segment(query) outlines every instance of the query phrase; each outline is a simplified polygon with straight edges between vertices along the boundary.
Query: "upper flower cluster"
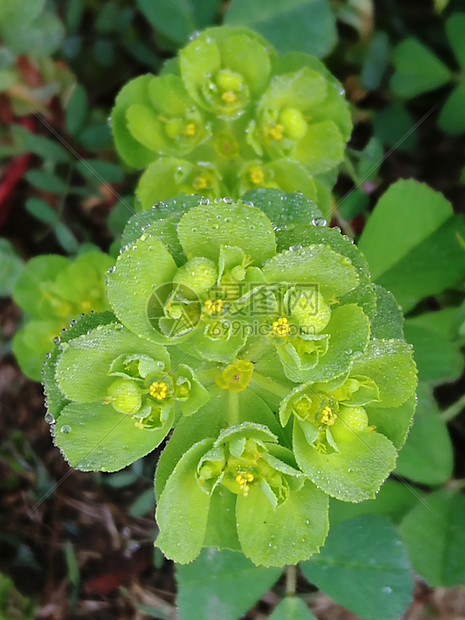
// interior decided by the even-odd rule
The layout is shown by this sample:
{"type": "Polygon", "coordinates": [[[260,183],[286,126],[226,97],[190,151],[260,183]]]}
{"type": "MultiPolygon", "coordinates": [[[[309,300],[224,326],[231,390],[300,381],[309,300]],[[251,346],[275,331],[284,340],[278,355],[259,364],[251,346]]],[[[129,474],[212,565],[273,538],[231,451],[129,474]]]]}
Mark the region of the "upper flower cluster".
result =
{"type": "MultiPolygon", "coordinates": [[[[175,428],[156,470],[158,544],[167,556],[183,563],[194,559],[204,545],[240,549],[257,564],[278,565],[304,560],[323,544],[328,528],[328,497],[357,502],[374,496],[393,467],[410,425],[415,403],[416,372],[410,348],[403,339],[401,315],[391,295],[372,284],[365,259],[351,241],[335,230],[322,225],[317,207],[301,195],[262,189],[248,193],[249,202],[181,196],[131,219],[123,237],[126,245],[108,275],[107,295],[114,314],[89,315],[65,333],[47,363],[45,371],[50,421],[54,417],[56,442],[72,465],[81,469],[118,470],[154,449],[175,428]]],[[[209,90],[199,92],[210,105],[222,105],[209,90]]]]}
{"type": "Polygon", "coordinates": [[[249,188],[260,187],[280,188],[286,191],[301,191],[310,198],[322,200],[328,193],[328,175],[324,180],[318,176],[333,170],[341,161],[352,124],[341,86],[318,59],[304,54],[288,54],[278,57],[270,44],[252,31],[221,26],[205,30],[180,51],[178,60],[169,62],[160,76],[144,75],[129,81],[118,94],[111,118],[116,146],[123,159],[131,166],[146,169],[140,180],[137,192],[143,208],[150,208],[155,202],[182,193],[200,193],[210,198],[221,195],[242,196],[249,188]]]}

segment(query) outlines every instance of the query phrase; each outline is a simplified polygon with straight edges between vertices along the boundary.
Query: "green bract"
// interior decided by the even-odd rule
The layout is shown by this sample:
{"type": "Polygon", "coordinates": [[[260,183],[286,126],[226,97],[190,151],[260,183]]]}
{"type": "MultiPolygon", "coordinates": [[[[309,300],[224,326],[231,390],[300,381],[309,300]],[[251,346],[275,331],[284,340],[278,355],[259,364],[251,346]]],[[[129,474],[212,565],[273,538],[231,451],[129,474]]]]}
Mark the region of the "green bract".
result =
{"type": "Polygon", "coordinates": [[[50,349],[52,340],[59,335],[61,330],[68,327],[73,318],[90,311],[100,312],[109,308],[105,293],[105,273],[112,263],[112,259],[108,255],[95,251],[81,255],[73,261],[58,255],[47,255],[35,257],[29,261],[16,283],[13,296],[15,301],[26,314],[26,325],[16,333],[13,344],[13,350],[23,372],[30,378],[39,382],[45,355],[50,349]]]}
{"type": "Polygon", "coordinates": [[[148,209],[157,201],[182,193],[198,193],[211,198],[221,195],[241,196],[249,189],[259,187],[279,188],[288,191],[300,191],[313,200],[330,188],[330,177],[318,178],[320,174],[335,170],[341,161],[345,145],[350,136],[352,125],[342,87],[316,58],[303,54],[289,54],[278,57],[270,44],[253,32],[245,29],[222,26],[209,29],[194,38],[179,54],[178,62],[170,64],[160,76],[144,75],[129,81],[118,94],[112,114],[113,133],[118,151],[128,165],[145,169],[136,191],[143,209],[148,209]]]}
{"type": "Polygon", "coordinates": [[[328,531],[328,496],[355,503],[373,497],[393,468],[410,426],[415,404],[416,371],[411,350],[402,337],[402,318],[385,290],[373,286],[365,259],[355,245],[337,230],[324,227],[318,207],[302,195],[262,189],[247,193],[248,202],[180,195],[130,219],[123,237],[125,245],[107,278],[107,293],[112,312],[84,317],[63,334],[45,367],[45,384],[56,443],[74,468],[110,471],[120,469],[156,448],[174,427],[158,465],[155,486],[158,498],[157,519],[160,531],[157,543],[167,556],[181,563],[195,559],[204,545],[241,551],[256,564],[281,565],[304,560],[321,547],[328,531]]]}

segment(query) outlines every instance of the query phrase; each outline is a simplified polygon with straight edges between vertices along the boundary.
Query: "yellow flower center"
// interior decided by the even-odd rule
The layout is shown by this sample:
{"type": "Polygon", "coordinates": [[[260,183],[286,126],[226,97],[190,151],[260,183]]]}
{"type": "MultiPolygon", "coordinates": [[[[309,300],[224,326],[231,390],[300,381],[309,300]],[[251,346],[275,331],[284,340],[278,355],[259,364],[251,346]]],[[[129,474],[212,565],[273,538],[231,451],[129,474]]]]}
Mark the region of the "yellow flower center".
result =
{"type": "Polygon", "coordinates": [[[272,139],[278,141],[282,139],[284,134],[284,129],[283,125],[278,123],[278,124],[268,128],[268,132],[272,139]]]}
{"type": "Polygon", "coordinates": [[[225,103],[233,103],[237,101],[237,96],[233,91],[229,90],[222,93],[221,98],[225,103]]]}
{"type": "Polygon", "coordinates": [[[150,395],[154,398],[159,401],[166,399],[169,390],[167,384],[162,381],[155,381],[150,385],[149,390],[150,395]]]}
{"type": "Polygon", "coordinates": [[[289,323],[287,318],[282,317],[274,321],[272,325],[272,329],[273,333],[279,337],[284,337],[288,336],[291,330],[289,323]]]}
{"type": "Polygon", "coordinates": [[[238,360],[232,364],[223,370],[224,371],[215,377],[215,382],[217,386],[224,390],[232,392],[241,392],[247,388],[251,379],[253,371],[253,363],[247,360],[238,360]]]}
{"type": "Polygon", "coordinates": [[[255,185],[262,185],[263,181],[265,180],[265,176],[263,170],[258,166],[254,166],[254,167],[250,169],[249,174],[250,181],[255,185]]]}
{"type": "Polygon", "coordinates": [[[202,175],[197,177],[196,178],[193,183],[193,186],[196,191],[202,190],[208,187],[208,182],[205,176],[202,175]]]}
{"type": "Polygon", "coordinates": [[[246,498],[249,492],[249,488],[248,484],[254,481],[254,477],[253,473],[248,472],[243,473],[236,474],[235,480],[240,486],[241,492],[246,498]]]}
{"type": "Polygon", "coordinates": [[[337,416],[336,415],[329,406],[325,406],[321,413],[320,422],[328,426],[332,426],[333,425],[335,421],[337,416]]]}
{"type": "Polygon", "coordinates": [[[203,309],[206,314],[210,315],[215,314],[219,314],[222,312],[224,305],[224,300],[220,299],[213,300],[207,299],[204,303],[203,309]]]}
{"type": "Polygon", "coordinates": [[[191,137],[195,136],[196,132],[196,128],[195,124],[191,122],[187,124],[184,130],[184,135],[187,137],[191,137]]]}

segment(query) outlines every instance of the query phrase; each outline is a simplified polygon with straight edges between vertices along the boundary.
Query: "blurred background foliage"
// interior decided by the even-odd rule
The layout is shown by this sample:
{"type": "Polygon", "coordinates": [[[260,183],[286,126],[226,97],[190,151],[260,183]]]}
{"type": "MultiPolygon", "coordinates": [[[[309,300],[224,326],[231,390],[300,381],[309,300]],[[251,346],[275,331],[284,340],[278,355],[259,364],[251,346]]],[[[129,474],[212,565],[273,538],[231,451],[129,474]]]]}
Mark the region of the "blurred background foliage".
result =
{"type": "Polygon", "coordinates": [[[0,417],[0,618],[178,618],[186,620],[253,618],[377,618],[412,617],[419,607],[424,617],[463,617],[465,569],[463,528],[465,472],[464,366],[465,322],[465,140],[465,0],[254,0],[21,0],[0,0],[0,318],[1,322],[0,417]],[[351,506],[334,501],[330,514],[333,528],[323,552],[302,566],[297,578],[297,598],[285,597],[290,585],[275,569],[258,569],[236,554],[205,552],[198,561],[175,571],[154,547],[153,455],[116,474],[84,474],[69,470],[50,440],[40,386],[23,377],[11,354],[15,334],[39,319],[30,308],[59,308],[49,336],[54,337],[75,312],[71,282],[85,281],[86,273],[74,267],[84,255],[102,251],[116,256],[122,231],[132,212],[137,175],[117,157],[108,120],[116,94],[126,81],[144,73],[154,73],[201,29],[218,23],[249,27],[266,36],[279,52],[300,51],[318,56],[345,86],[355,127],[333,195],[331,222],[360,243],[379,282],[392,290],[407,312],[405,337],[414,344],[421,383],[415,423],[394,474],[374,500],[351,506]],[[59,253],[55,272],[49,260],[41,276],[31,268],[30,258],[59,253]],[[23,301],[28,278],[47,285],[37,287],[35,300],[23,301]],[[412,565],[417,578],[413,598],[411,594],[412,565]],[[431,186],[401,180],[412,178],[431,186]]]}

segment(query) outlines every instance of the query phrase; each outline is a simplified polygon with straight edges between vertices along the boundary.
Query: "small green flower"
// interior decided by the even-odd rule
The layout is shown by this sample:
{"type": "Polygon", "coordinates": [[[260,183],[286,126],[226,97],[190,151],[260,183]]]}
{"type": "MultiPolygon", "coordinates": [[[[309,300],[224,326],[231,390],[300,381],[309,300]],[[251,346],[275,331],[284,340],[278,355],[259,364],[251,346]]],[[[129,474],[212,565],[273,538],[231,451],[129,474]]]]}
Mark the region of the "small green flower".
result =
{"type": "Polygon", "coordinates": [[[47,255],[35,257],[29,261],[16,283],[14,291],[14,301],[26,312],[26,325],[16,332],[13,344],[13,351],[24,373],[33,380],[40,381],[42,367],[46,353],[51,349],[53,337],[58,337],[62,329],[67,328],[73,318],[90,311],[101,312],[109,308],[105,293],[105,274],[113,261],[108,255],[95,251],[81,255],[73,261],[59,255],[47,255]]]}
{"type": "Polygon", "coordinates": [[[231,520],[237,530],[237,540],[243,553],[257,564],[275,565],[302,560],[310,556],[323,543],[328,527],[328,505],[326,496],[304,478],[297,468],[291,452],[277,444],[277,438],[264,426],[245,422],[239,426],[233,426],[221,432],[216,440],[205,440],[195,444],[178,463],[167,481],[158,503],[157,514],[160,533],[156,543],[168,557],[184,563],[193,560],[201,550],[208,530],[209,509],[214,510],[219,500],[232,508],[231,520]],[[300,542],[295,545],[289,545],[289,537],[300,542]]]}

